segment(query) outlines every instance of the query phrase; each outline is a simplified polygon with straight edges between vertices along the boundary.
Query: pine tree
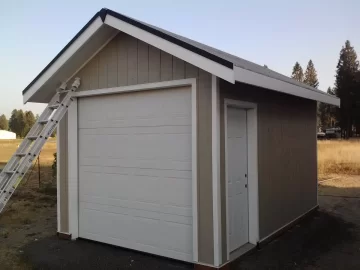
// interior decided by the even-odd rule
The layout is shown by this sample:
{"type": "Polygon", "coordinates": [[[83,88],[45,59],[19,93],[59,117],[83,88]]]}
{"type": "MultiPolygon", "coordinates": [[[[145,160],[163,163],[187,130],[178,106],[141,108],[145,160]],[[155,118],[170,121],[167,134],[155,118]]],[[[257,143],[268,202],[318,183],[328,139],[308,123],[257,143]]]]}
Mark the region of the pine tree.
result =
{"type": "MultiPolygon", "coordinates": [[[[336,111],[336,107],[332,105],[324,103],[319,103],[318,108],[318,114],[320,125],[322,128],[323,129],[334,127],[336,123],[336,114],[335,116],[336,111]]],[[[334,91],[333,91],[330,86],[327,91],[327,93],[331,95],[335,95],[334,91]]]]}
{"type": "Polygon", "coordinates": [[[344,138],[348,138],[352,136],[352,126],[356,120],[354,117],[355,112],[354,109],[359,101],[357,100],[359,97],[359,83],[356,79],[358,73],[359,63],[357,59],[357,55],[354,49],[351,45],[349,40],[347,40],[341,50],[339,60],[337,67],[335,85],[335,90],[336,96],[340,98],[340,107],[338,115],[340,121],[340,125],[342,129],[342,135],[344,138]]]}
{"type": "Polygon", "coordinates": [[[31,112],[33,111],[26,111],[24,115],[25,121],[24,134],[23,136],[25,137],[32,127],[36,121],[36,119],[33,113],[31,112]]]}
{"type": "Polygon", "coordinates": [[[25,136],[25,116],[23,111],[14,109],[9,120],[9,126],[11,131],[15,133],[16,133],[17,136],[22,138],[23,137],[25,136]]]}
{"type": "Polygon", "coordinates": [[[307,67],[305,72],[304,83],[307,84],[312,87],[317,88],[319,84],[317,76],[317,73],[313,63],[312,60],[309,60],[307,67]]]}
{"type": "Polygon", "coordinates": [[[291,78],[292,78],[300,82],[304,81],[303,80],[303,76],[304,76],[302,67],[301,66],[298,62],[296,62],[293,68],[292,74],[291,78]]]}
{"type": "Polygon", "coordinates": [[[0,117],[0,130],[8,130],[9,126],[8,125],[8,121],[5,115],[3,113],[0,117]]]}

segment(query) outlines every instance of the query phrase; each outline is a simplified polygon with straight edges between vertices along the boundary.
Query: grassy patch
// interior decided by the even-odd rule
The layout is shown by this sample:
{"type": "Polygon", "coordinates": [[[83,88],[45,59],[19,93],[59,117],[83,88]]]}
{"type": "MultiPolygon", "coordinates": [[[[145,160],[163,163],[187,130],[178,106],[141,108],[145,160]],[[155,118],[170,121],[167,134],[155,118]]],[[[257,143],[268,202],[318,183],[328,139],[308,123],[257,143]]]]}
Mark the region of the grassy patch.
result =
{"type": "MultiPolygon", "coordinates": [[[[32,241],[56,234],[56,182],[52,175],[52,170],[51,166],[54,160],[53,154],[56,152],[56,139],[50,139],[45,145],[40,155],[40,180],[37,166],[35,166],[33,172],[29,171],[22,181],[2,213],[0,215],[0,269],[32,269],[22,259],[22,247],[32,241]]],[[[16,150],[22,140],[0,140],[0,170],[16,150]]]]}
{"type": "Polygon", "coordinates": [[[333,174],[352,175],[360,175],[360,140],[352,140],[348,141],[338,140],[331,140],[327,141],[318,141],[318,168],[319,176],[324,176],[333,174]]]}

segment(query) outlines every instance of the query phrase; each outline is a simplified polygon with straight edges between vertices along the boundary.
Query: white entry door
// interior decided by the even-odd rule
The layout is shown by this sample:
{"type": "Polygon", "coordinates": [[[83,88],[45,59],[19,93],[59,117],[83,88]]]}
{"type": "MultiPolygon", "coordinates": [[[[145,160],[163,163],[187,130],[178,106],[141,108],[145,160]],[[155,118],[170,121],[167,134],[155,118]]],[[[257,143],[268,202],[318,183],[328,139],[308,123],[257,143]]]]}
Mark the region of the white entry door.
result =
{"type": "Polygon", "coordinates": [[[192,122],[191,91],[189,87],[177,88],[81,98],[78,103],[79,147],[79,236],[85,238],[185,261],[193,261],[192,175],[192,122]]]}
{"type": "Polygon", "coordinates": [[[247,114],[246,110],[231,107],[227,107],[227,156],[226,160],[227,164],[228,212],[228,231],[230,252],[234,251],[249,241],[248,230],[248,201],[247,178],[248,157],[247,150],[247,114]]]}

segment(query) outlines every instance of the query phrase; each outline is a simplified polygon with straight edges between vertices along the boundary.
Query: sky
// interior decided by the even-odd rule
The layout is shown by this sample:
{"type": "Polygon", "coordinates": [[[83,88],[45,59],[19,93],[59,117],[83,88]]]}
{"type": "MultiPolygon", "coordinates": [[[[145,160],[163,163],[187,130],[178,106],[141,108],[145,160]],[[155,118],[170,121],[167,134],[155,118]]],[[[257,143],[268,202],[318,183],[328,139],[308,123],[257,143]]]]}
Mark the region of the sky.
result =
{"type": "Polygon", "coordinates": [[[97,0],[75,1],[63,0],[59,1],[41,0],[26,1],[18,0],[0,0],[0,113],[9,116],[13,108],[31,110],[35,113],[40,113],[44,108],[43,104],[28,103],[24,106],[22,100],[22,91],[89,20],[96,12],[105,7],[134,18],[154,25],[209,45],[261,65],[266,64],[269,68],[290,77],[294,63],[298,61],[305,71],[308,60],[312,59],[318,74],[320,90],[325,90],[334,84],[336,66],[341,48],[348,38],[360,54],[360,37],[358,28],[360,17],[360,1],[354,0],[304,0],[300,1],[236,0],[195,0],[170,1],[166,0],[97,0]]]}

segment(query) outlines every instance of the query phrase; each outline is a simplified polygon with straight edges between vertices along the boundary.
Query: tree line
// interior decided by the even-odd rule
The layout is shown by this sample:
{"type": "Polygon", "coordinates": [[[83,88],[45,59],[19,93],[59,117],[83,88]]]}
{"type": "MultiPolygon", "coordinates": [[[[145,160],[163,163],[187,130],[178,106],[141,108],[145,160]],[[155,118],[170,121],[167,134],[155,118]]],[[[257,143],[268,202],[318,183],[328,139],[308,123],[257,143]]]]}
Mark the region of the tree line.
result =
{"type": "MultiPolygon", "coordinates": [[[[341,136],[344,138],[348,138],[360,133],[360,76],[359,63],[356,52],[348,39],[340,51],[339,59],[336,68],[335,83],[333,87],[328,87],[327,92],[328,94],[337,96],[340,100],[340,108],[330,105],[322,103],[318,103],[318,127],[324,129],[332,127],[341,127],[341,136]]],[[[303,70],[301,66],[297,61],[294,66],[291,77],[296,80],[304,83],[315,88],[318,88],[319,84],[315,67],[311,59],[310,59],[304,74],[303,70]]]]}
{"type": "Polygon", "coordinates": [[[26,111],[14,109],[11,114],[10,119],[7,119],[7,118],[4,114],[0,115],[0,130],[5,130],[14,132],[18,138],[24,138],[30,130],[36,121],[38,117],[38,115],[35,116],[32,111],[26,111]]]}

